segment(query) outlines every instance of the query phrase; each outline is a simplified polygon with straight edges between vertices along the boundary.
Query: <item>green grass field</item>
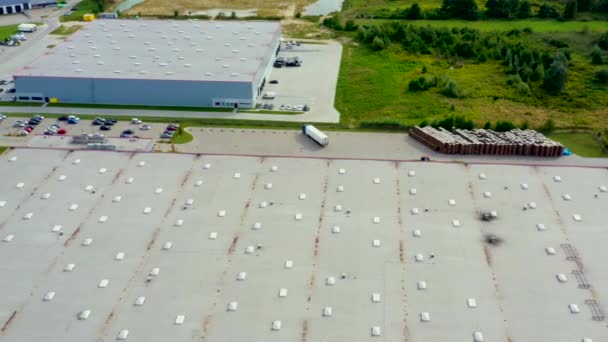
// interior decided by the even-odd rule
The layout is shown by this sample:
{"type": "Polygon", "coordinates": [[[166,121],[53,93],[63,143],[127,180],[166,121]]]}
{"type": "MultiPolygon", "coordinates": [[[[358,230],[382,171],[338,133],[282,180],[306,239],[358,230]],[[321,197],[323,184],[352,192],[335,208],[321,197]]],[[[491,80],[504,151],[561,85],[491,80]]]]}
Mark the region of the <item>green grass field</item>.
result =
{"type": "Polygon", "coordinates": [[[185,144],[190,142],[193,140],[193,136],[184,129],[186,127],[180,127],[180,128],[174,136],[172,140],[173,145],[174,144],[185,144]]]}
{"type": "Polygon", "coordinates": [[[67,36],[72,34],[82,28],[82,25],[73,25],[69,26],[61,25],[59,27],[50,33],[50,34],[67,36]]]}
{"type": "Polygon", "coordinates": [[[19,26],[17,25],[8,25],[6,26],[0,26],[0,40],[4,41],[6,39],[18,32],[17,27],[19,26]]]}
{"type": "Polygon", "coordinates": [[[68,16],[60,16],[60,22],[71,21],[83,21],[83,15],[91,13],[97,13],[97,5],[91,0],[83,0],[75,6],[79,9],[74,11],[68,16]]]}
{"type": "Polygon", "coordinates": [[[548,137],[563,144],[566,147],[576,154],[583,157],[592,157],[596,158],[600,157],[604,158],[608,158],[607,152],[602,149],[599,143],[595,139],[591,133],[585,132],[554,132],[556,133],[549,134],[548,137]]]}
{"type": "Polygon", "coordinates": [[[0,146],[0,155],[3,154],[7,149],[8,151],[8,147],[4,146],[0,146]]]}

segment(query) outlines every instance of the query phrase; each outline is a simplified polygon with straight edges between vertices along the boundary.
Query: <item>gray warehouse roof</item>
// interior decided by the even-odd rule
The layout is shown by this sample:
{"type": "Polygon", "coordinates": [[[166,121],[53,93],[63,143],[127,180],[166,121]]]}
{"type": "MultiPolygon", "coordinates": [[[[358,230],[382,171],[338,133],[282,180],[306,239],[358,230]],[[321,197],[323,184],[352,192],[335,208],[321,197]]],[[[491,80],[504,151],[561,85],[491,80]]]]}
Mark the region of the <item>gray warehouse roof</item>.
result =
{"type": "Polygon", "coordinates": [[[18,5],[19,4],[28,3],[32,1],[24,0],[0,0],[0,6],[18,5]]]}
{"type": "Polygon", "coordinates": [[[263,60],[272,54],[281,33],[280,23],[275,22],[200,21],[145,20],[99,20],[88,24],[34,63],[24,68],[17,76],[136,79],[201,80],[218,81],[252,81],[263,64],[263,60]]]}

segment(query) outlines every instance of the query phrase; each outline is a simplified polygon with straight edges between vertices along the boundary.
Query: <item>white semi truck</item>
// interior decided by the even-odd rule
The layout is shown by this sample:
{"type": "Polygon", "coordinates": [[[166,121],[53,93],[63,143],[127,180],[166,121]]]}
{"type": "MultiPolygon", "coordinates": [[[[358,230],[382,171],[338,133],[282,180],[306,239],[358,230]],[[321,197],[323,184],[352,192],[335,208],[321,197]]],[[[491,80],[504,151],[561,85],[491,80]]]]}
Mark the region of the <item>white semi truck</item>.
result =
{"type": "Polygon", "coordinates": [[[302,133],[306,135],[322,146],[327,146],[329,142],[328,136],[322,132],[312,125],[308,124],[302,126],[302,133]]]}

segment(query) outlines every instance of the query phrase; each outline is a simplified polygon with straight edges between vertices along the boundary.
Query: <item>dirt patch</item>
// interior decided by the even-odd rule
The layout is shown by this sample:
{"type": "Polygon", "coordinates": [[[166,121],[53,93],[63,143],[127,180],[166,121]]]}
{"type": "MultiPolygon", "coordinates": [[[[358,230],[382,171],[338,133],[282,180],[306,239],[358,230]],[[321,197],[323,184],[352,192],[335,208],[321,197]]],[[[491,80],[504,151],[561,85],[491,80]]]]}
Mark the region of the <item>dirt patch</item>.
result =
{"type": "MultiPolygon", "coordinates": [[[[198,12],[207,10],[220,9],[248,10],[255,9],[259,16],[280,16],[288,18],[293,18],[297,12],[301,11],[303,7],[313,2],[312,0],[267,0],[263,1],[253,0],[232,0],[228,1],[220,0],[178,0],[174,1],[156,0],[147,0],[142,3],[137,5],[126,11],[127,15],[173,15],[175,10],[181,15],[192,15],[198,12]]],[[[230,15],[230,12],[224,12],[225,15],[230,15]]]]}

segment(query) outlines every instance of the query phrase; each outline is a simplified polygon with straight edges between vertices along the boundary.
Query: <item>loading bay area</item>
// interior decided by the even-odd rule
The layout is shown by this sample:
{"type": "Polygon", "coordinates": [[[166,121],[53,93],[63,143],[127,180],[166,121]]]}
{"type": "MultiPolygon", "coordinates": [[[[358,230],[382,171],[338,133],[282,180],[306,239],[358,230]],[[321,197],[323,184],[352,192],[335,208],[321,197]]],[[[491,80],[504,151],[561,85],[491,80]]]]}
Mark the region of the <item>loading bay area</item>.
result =
{"type": "Polygon", "coordinates": [[[608,340],[605,306],[608,299],[607,240],[604,211],[608,206],[608,174],[605,168],[522,166],[259,157],[158,153],[129,153],[15,148],[0,156],[0,340],[5,341],[513,341],[599,342],[608,340]],[[481,221],[481,211],[497,211],[495,220],[481,221]]]}

